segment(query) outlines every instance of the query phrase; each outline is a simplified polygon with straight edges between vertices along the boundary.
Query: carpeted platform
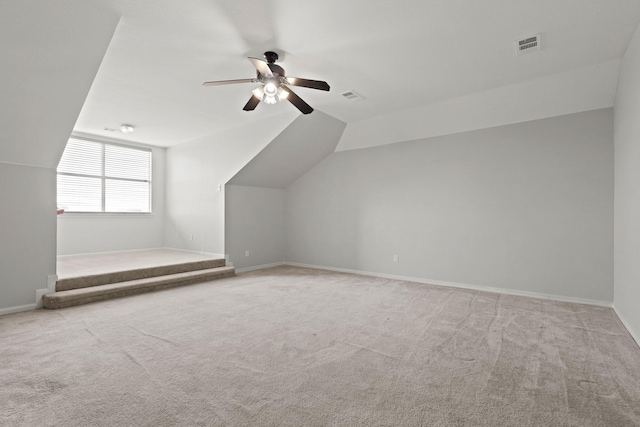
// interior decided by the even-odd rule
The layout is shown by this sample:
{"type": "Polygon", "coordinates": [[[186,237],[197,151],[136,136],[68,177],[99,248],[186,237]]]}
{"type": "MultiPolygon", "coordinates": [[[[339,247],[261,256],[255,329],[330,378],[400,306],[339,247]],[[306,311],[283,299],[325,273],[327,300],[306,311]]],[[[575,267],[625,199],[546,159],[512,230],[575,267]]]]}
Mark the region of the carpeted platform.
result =
{"type": "Polygon", "coordinates": [[[59,278],[55,285],[55,292],[43,296],[43,308],[52,309],[65,308],[105,300],[130,296],[169,288],[219,279],[235,275],[235,267],[227,266],[224,258],[201,254],[167,249],[154,249],[148,250],[58,257],[57,265],[59,278]]]}
{"type": "Polygon", "coordinates": [[[91,276],[115,273],[122,271],[155,268],[185,263],[204,262],[219,260],[222,256],[216,256],[163,248],[142,250],[113,252],[93,254],[67,255],[57,257],[57,273],[60,280],[68,280],[84,276],[91,276]]]}
{"type": "Polygon", "coordinates": [[[610,309],[291,267],[279,267],[200,284],[55,311],[40,310],[0,317],[0,426],[525,426],[640,426],[640,350],[610,309]]]}

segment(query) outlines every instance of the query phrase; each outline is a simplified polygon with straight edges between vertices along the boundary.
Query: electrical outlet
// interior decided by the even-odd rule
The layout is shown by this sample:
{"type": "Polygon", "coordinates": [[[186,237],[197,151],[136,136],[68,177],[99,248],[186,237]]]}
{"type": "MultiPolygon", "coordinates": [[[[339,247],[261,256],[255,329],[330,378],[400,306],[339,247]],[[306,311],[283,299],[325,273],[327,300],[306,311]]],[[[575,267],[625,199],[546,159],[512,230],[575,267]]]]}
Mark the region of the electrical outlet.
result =
{"type": "Polygon", "coordinates": [[[393,262],[395,263],[399,262],[399,258],[398,255],[393,255],[393,262]]]}
{"type": "Polygon", "coordinates": [[[189,234],[191,235],[189,236],[191,241],[193,240],[193,234],[189,234]]]}
{"type": "Polygon", "coordinates": [[[245,257],[249,257],[249,250],[246,250],[245,253],[245,257]]]}

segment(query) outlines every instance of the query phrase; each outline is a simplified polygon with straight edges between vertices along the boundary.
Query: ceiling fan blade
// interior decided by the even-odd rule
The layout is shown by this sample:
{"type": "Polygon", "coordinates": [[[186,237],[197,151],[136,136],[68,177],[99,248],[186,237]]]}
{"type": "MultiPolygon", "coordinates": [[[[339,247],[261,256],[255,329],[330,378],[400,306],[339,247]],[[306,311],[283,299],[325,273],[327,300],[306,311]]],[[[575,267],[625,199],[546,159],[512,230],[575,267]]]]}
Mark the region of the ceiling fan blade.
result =
{"type": "Polygon", "coordinates": [[[273,74],[266,61],[256,58],[248,57],[249,60],[254,66],[258,71],[259,73],[264,75],[268,77],[273,77],[273,74]]]}
{"type": "Polygon", "coordinates": [[[213,81],[205,82],[204,81],[203,86],[215,86],[231,84],[242,83],[253,83],[258,81],[257,79],[253,78],[250,79],[239,79],[233,80],[213,81]]]}
{"type": "Polygon", "coordinates": [[[270,69],[273,74],[277,74],[278,76],[283,77],[285,76],[285,71],[283,68],[276,64],[270,63],[272,64],[268,64],[269,69],[270,69]]]}
{"type": "Polygon", "coordinates": [[[313,108],[304,101],[286,86],[282,84],[281,88],[288,93],[287,100],[289,101],[304,114],[308,114],[313,112],[313,108]]]}
{"type": "Polygon", "coordinates": [[[257,106],[260,102],[260,101],[261,100],[254,96],[251,96],[251,98],[249,100],[243,108],[244,111],[253,111],[257,106]]]}
{"type": "Polygon", "coordinates": [[[293,77],[286,77],[287,82],[291,85],[321,90],[328,91],[331,89],[328,83],[324,81],[305,79],[293,77]]]}

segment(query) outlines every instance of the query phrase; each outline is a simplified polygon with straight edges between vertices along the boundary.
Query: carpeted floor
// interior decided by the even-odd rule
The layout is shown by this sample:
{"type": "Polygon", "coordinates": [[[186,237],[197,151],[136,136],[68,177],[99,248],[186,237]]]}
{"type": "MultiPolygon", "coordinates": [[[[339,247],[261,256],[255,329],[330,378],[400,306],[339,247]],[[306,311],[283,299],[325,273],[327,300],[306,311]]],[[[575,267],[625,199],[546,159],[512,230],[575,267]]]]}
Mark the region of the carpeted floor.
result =
{"type": "Polygon", "coordinates": [[[54,311],[34,311],[0,317],[0,426],[496,426],[640,426],[640,350],[610,309],[290,267],[278,267],[202,284],[54,311]]]}

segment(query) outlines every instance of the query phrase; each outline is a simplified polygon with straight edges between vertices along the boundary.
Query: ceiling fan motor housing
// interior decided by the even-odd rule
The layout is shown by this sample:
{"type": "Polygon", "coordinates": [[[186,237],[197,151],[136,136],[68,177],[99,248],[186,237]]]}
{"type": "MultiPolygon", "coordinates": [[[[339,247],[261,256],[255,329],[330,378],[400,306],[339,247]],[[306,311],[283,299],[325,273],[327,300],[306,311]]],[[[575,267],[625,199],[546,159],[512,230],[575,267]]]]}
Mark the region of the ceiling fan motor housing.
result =
{"type": "Polygon", "coordinates": [[[272,51],[268,51],[264,53],[264,56],[267,62],[267,64],[272,73],[276,74],[280,77],[284,77],[285,75],[285,70],[281,67],[280,66],[275,64],[275,61],[279,58],[278,54],[272,51]]]}
{"type": "Polygon", "coordinates": [[[264,53],[264,56],[268,63],[271,64],[278,60],[279,57],[277,53],[272,51],[268,51],[264,53]]]}

